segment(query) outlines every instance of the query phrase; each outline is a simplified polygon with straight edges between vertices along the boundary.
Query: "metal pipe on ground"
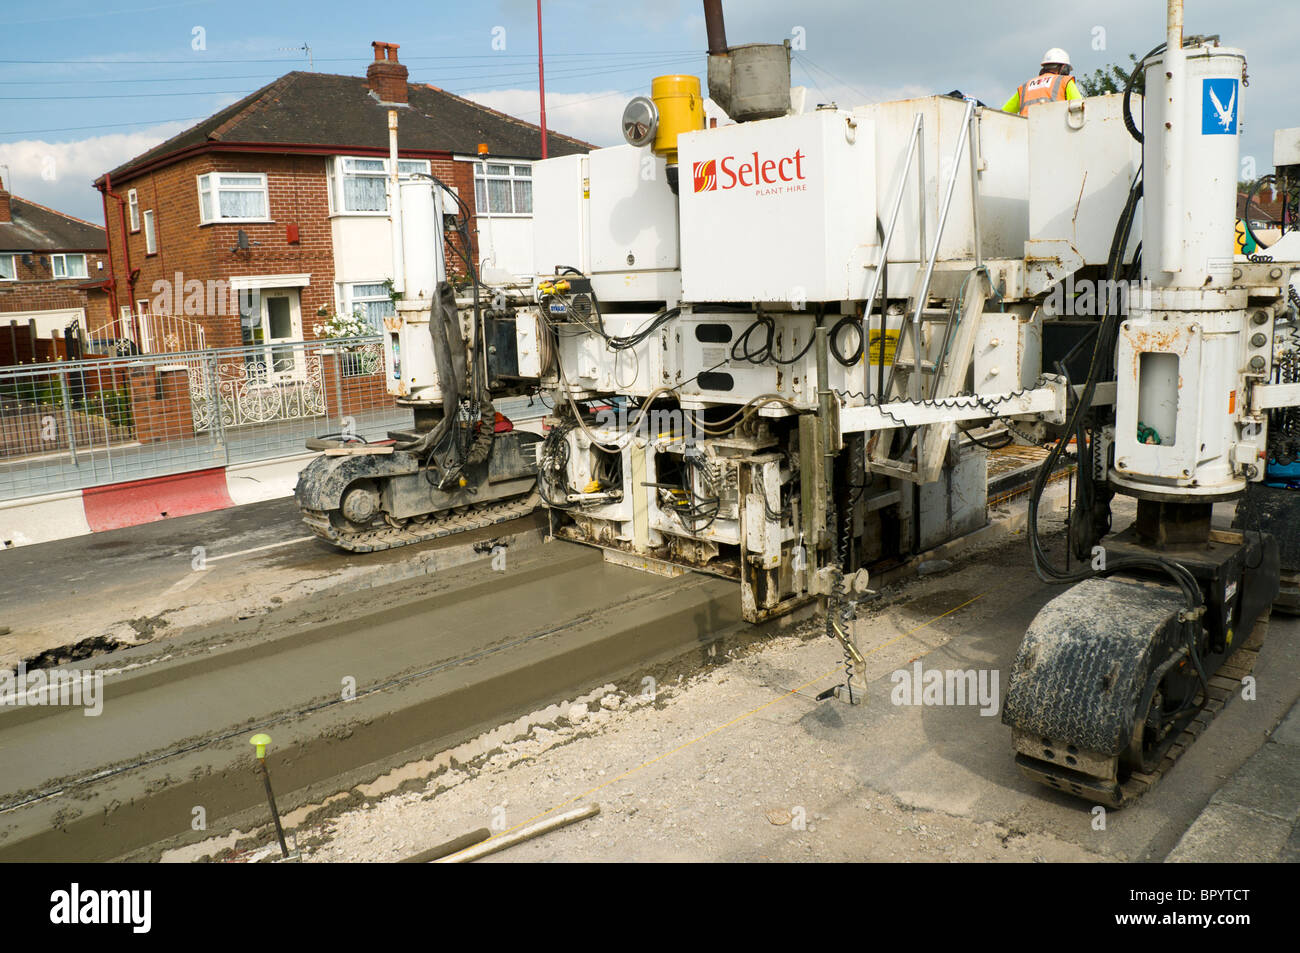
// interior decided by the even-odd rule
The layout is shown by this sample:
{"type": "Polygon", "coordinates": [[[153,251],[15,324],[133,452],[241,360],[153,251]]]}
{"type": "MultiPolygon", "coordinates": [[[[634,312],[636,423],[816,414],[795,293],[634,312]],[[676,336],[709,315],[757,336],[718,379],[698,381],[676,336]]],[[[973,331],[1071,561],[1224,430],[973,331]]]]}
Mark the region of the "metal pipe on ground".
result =
{"type": "Polygon", "coordinates": [[[401,860],[398,863],[428,863],[464,850],[489,839],[491,835],[489,828],[481,828],[401,860]]]}
{"type": "Polygon", "coordinates": [[[438,861],[444,863],[460,863],[473,861],[513,846],[535,837],[561,828],[596,815],[601,809],[597,802],[584,807],[577,808],[530,824],[438,861]]]}
{"type": "Polygon", "coordinates": [[[278,809],[264,759],[258,759],[258,769],[262,779],[281,852],[282,858],[288,858],[289,853],[278,809]]]}

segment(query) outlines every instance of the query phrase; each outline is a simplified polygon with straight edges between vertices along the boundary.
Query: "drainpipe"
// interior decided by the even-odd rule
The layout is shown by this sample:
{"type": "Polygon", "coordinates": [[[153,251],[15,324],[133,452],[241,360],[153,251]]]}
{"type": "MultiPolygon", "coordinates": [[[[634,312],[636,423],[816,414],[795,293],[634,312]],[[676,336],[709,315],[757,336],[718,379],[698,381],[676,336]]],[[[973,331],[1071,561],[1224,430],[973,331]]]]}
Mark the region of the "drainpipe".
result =
{"type": "MultiPolygon", "coordinates": [[[[133,326],[135,321],[134,309],[135,295],[135,279],[131,266],[128,234],[126,216],[126,199],[112,191],[111,174],[106,173],[104,192],[106,198],[111,197],[118,203],[119,217],[122,238],[125,274],[127,279],[133,326]]],[[[114,303],[119,303],[114,289],[114,303]]],[[[115,315],[115,323],[117,319],[116,314],[120,313],[120,305],[115,315]]],[[[114,277],[114,288],[116,288],[116,282],[114,277]]],[[[132,326],[131,331],[137,330],[132,326]]]]}
{"type": "Polygon", "coordinates": [[[1186,105],[1185,59],[1182,48],[1183,34],[1183,0],[1167,0],[1167,46],[1164,61],[1166,71],[1164,112],[1166,124],[1161,133],[1164,137],[1163,174],[1162,270],[1167,273],[1181,272],[1183,231],[1182,222],[1184,214],[1183,175],[1186,105]]]}
{"type": "Polygon", "coordinates": [[[405,268],[402,225],[402,213],[398,167],[398,146],[397,142],[398,122],[398,114],[396,108],[390,108],[388,112],[390,183],[390,217],[392,229],[394,276],[393,282],[394,292],[405,293],[405,268]]]}
{"type": "Polygon", "coordinates": [[[108,289],[110,300],[110,317],[115,337],[117,333],[120,310],[118,304],[112,242],[108,240],[108,196],[107,187],[100,185],[106,236],[106,254],[109,266],[109,274],[108,289]]]}

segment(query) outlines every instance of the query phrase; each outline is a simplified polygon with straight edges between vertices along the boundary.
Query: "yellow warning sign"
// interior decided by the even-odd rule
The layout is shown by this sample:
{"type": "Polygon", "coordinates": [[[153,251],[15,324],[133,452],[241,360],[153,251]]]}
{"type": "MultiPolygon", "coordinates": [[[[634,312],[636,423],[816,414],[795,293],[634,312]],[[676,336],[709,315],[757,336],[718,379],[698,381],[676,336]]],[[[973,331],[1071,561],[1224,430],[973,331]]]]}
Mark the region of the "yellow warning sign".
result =
{"type": "MultiPolygon", "coordinates": [[[[892,365],[895,359],[895,355],[899,334],[898,330],[887,330],[885,334],[884,351],[884,361],[886,365],[892,365]]],[[[878,329],[870,333],[869,339],[870,345],[868,353],[868,361],[872,364],[878,364],[880,360],[881,333],[878,329]]]]}

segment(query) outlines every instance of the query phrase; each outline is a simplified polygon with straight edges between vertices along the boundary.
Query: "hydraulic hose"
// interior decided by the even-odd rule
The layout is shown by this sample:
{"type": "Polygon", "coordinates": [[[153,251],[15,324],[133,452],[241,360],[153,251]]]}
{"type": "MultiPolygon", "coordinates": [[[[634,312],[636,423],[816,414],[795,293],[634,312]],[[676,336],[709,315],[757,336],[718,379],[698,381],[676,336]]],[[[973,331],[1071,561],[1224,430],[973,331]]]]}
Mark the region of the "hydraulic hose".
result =
{"type": "Polygon", "coordinates": [[[1147,60],[1167,49],[1167,43],[1160,43],[1137,62],[1127,81],[1124,92],[1123,107],[1123,115],[1126,128],[1135,140],[1140,143],[1144,142],[1143,132],[1137,128],[1131,114],[1131,99],[1137,83],[1138,78],[1144,70],[1147,60]]]}
{"type": "Polygon", "coordinates": [[[416,440],[395,445],[395,449],[422,454],[439,445],[457,417],[464,384],[466,362],[462,347],[453,348],[449,332],[454,330],[456,342],[460,340],[454,292],[447,281],[438,284],[429,326],[432,347],[443,403],[443,417],[434,428],[416,440]]]}

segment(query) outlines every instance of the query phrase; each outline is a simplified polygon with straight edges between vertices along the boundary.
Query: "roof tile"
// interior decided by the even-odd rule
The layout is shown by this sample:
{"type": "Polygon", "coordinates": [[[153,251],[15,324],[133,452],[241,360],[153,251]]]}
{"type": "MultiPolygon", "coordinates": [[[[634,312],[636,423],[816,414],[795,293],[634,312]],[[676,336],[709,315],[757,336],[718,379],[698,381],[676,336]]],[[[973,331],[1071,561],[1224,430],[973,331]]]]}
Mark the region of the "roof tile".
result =
{"type": "MultiPolygon", "coordinates": [[[[156,160],[208,143],[329,147],[341,150],[387,148],[387,108],[378,103],[362,77],[295,71],[284,76],[110,172],[113,179],[128,179],[135,170],[156,160]]],[[[487,142],[492,155],[531,159],[540,158],[540,127],[427,84],[409,84],[409,106],[399,110],[399,143],[403,152],[420,151],[475,155],[480,142],[487,142]]],[[[548,154],[555,156],[589,151],[593,145],[548,129],[548,154]]]]}
{"type": "Polygon", "coordinates": [[[11,196],[12,222],[0,223],[0,252],[67,251],[105,251],[107,247],[105,231],[102,227],[16,196],[11,196]]]}

